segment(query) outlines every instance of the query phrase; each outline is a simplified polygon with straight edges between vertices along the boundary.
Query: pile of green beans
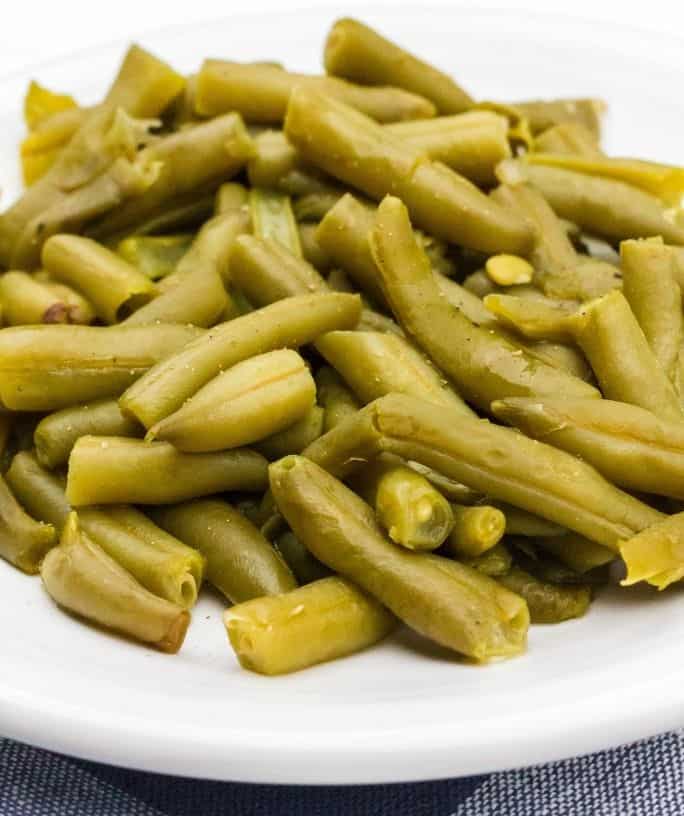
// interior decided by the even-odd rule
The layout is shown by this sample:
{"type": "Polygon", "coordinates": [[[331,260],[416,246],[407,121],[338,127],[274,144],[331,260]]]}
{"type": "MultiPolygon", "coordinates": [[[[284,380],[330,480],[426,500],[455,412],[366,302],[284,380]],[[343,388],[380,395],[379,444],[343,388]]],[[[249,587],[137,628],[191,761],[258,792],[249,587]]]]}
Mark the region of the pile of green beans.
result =
{"type": "Polygon", "coordinates": [[[102,102],[90,107],[32,82],[23,105],[28,132],[19,151],[26,189],[0,216],[0,558],[41,581],[55,603],[83,620],[169,653],[181,649],[195,603],[208,583],[228,605],[222,622],[240,666],[269,676],[291,672],[367,649],[404,625],[471,662],[513,657],[526,649],[529,626],[580,618],[606,581],[666,588],[684,576],[684,461],[684,168],[606,155],[601,146],[601,99],[481,101],[447,74],[357,20],[341,18],[328,33],[320,75],[294,73],[277,63],[206,59],[187,77],[137,45],[130,48],[102,102]]]}

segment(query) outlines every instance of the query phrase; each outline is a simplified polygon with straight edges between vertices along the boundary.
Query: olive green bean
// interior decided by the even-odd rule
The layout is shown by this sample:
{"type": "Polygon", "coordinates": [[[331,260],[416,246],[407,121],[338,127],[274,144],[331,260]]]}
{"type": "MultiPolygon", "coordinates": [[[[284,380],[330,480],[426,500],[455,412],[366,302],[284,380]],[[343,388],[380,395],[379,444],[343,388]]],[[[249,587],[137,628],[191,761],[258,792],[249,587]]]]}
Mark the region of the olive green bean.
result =
{"type": "Polygon", "coordinates": [[[28,574],[36,574],[45,555],[56,542],[56,532],[53,526],[33,519],[26,513],[13,494],[4,479],[0,476],[0,556],[15,566],[28,574]]]}
{"type": "Polygon", "coordinates": [[[230,261],[230,275],[232,280],[254,305],[265,306],[276,301],[296,295],[325,291],[329,288],[317,270],[302,258],[297,256],[278,242],[249,235],[242,235],[235,239],[230,261]]]}
{"type": "Polygon", "coordinates": [[[501,589],[492,579],[466,567],[432,554],[409,552],[392,544],[382,533],[370,507],[340,482],[313,463],[301,457],[288,457],[270,466],[270,483],[279,507],[295,534],[319,560],[370,593],[402,620],[422,634],[449,648],[478,660],[519,654],[525,647],[528,619],[527,607],[521,599],[501,589]]]}
{"type": "Polygon", "coordinates": [[[362,23],[352,18],[339,19],[332,27],[325,44],[324,53],[325,68],[328,73],[358,82],[376,85],[392,84],[423,96],[432,101],[441,114],[457,114],[469,108],[473,103],[472,98],[450,76],[410,53],[362,23]]]}
{"type": "Polygon", "coordinates": [[[185,79],[168,65],[143,48],[134,44],[128,49],[117,74],[105,97],[105,102],[113,106],[121,107],[133,116],[145,118],[154,117],[165,111],[171,101],[181,93],[185,84],[185,79]]]}
{"type": "Polygon", "coordinates": [[[81,291],[94,307],[98,316],[105,322],[110,324],[118,322],[152,299],[155,294],[155,287],[151,280],[116,254],[90,239],[80,236],[63,234],[53,236],[45,242],[42,252],[42,263],[49,274],[81,291]]]}
{"type": "MultiPolygon", "coordinates": [[[[215,200],[215,214],[219,215],[228,212],[242,211],[246,213],[248,210],[248,191],[242,184],[235,182],[226,182],[221,184],[216,193],[215,200]]],[[[254,145],[255,150],[257,145],[254,145]]]]}
{"type": "Polygon", "coordinates": [[[613,550],[591,541],[575,533],[567,532],[562,535],[547,537],[536,537],[534,542],[537,547],[549,553],[561,562],[571,568],[575,573],[582,575],[596,569],[610,564],[616,557],[613,550]]]}
{"type": "Polygon", "coordinates": [[[683,414],[676,391],[658,362],[636,318],[623,294],[615,291],[583,306],[574,318],[574,331],[577,342],[589,361],[606,399],[625,402],[647,409],[662,419],[672,422],[681,421],[683,414]]]}
{"type": "Polygon", "coordinates": [[[493,547],[501,540],[506,530],[506,517],[501,510],[493,506],[487,505],[466,506],[451,504],[454,523],[452,530],[448,538],[447,546],[450,553],[457,558],[467,557],[472,558],[480,556],[493,547]]]}
{"type": "Polygon", "coordinates": [[[417,225],[436,237],[487,252],[511,252],[523,255],[530,247],[532,235],[522,219],[492,201],[471,183],[441,163],[431,161],[422,153],[360,113],[330,97],[299,86],[291,94],[284,132],[304,158],[340,180],[358,188],[373,198],[380,199],[388,193],[399,195],[407,204],[417,225]]]}
{"type": "Polygon", "coordinates": [[[31,516],[53,527],[60,534],[70,510],[65,493],[65,480],[60,474],[48,471],[41,466],[32,452],[22,451],[15,455],[5,477],[10,488],[20,503],[31,516]]]}
{"type": "Polygon", "coordinates": [[[682,544],[684,537],[684,513],[678,513],[667,517],[628,539],[620,543],[620,554],[627,566],[627,575],[621,584],[627,587],[643,580],[661,590],[684,577],[684,560],[682,544]]]}
{"type": "Polygon", "coordinates": [[[100,625],[128,635],[154,646],[164,652],[175,653],[181,648],[190,620],[188,611],[152,594],[143,587],[122,567],[84,534],[80,528],[77,513],[70,513],[59,546],[52,549],[41,565],[41,578],[48,593],[59,605],[100,625]]]}
{"type": "Polygon", "coordinates": [[[290,97],[296,88],[304,88],[327,94],[360,111],[379,122],[388,122],[435,116],[435,106],[425,98],[396,87],[370,87],[351,83],[333,77],[298,74],[270,66],[205,59],[197,78],[196,110],[202,116],[215,116],[231,111],[237,111],[250,123],[277,124],[283,121],[290,97]]]}
{"type": "Polygon", "coordinates": [[[531,623],[557,623],[583,616],[588,609],[591,602],[591,590],[586,586],[563,586],[540,580],[516,566],[496,579],[510,590],[525,599],[529,609],[531,623]]]}
{"type": "Polygon", "coordinates": [[[315,379],[317,390],[317,398],[324,411],[323,432],[327,432],[354,413],[361,407],[356,398],[343,381],[333,367],[323,366],[316,372],[315,379]]]}
{"type": "Polygon", "coordinates": [[[333,265],[333,261],[318,241],[316,234],[318,224],[307,222],[298,224],[299,237],[303,258],[321,273],[330,270],[333,265]]]}
{"type": "Polygon", "coordinates": [[[495,502],[494,505],[505,515],[505,531],[507,535],[511,535],[535,538],[561,536],[567,533],[565,529],[537,515],[504,502],[495,502]]]}
{"type": "Polygon", "coordinates": [[[218,499],[201,499],[156,509],[151,513],[155,521],[166,531],[200,552],[206,559],[206,579],[232,603],[240,603],[265,595],[276,595],[294,589],[298,584],[284,561],[253,524],[228,503],[218,499]]]}
{"type": "Polygon", "coordinates": [[[387,294],[395,314],[404,328],[455,384],[467,399],[487,411],[493,399],[516,395],[562,394],[568,397],[598,397],[596,390],[578,378],[542,362],[496,333],[472,323],[468,318],[446,301],[435,281],[428,260],[414,240],[406,209],[399,199],[388,197],[380,206],[375,226],[371,234],[371,247],[387,294]]]}
{"type": "Polygon", "coordinates": [[[194,194],[196,198],[199,191],[214,186],[236,174],[244,165],[252,153],[252,144],[241,117],[236,114],[227,114],[161,138],[141,151],[137,160],[147,165],[156,165],[159,169],[157,178],[142,195],[132,198],[107,215],[92,228],[91,234],[97,238],[113,234],[157,214],[167,208],[179,196],[194,194]]]}
{"type": "Polygon", "coordinates": [[[293,207],[294,215],[298,221],[318,221],[324,217],[330,209],[332,209],[345,192],[342,188],[335,187],[328,190],[316,191],[308,192],[299,196],[294,200],[293,207]]]}
{"type": "Polygon", "coordinates": [[[655,239],[623,241],[620,246],[620,253],[623,281],[623,292],[661,368],[671,380],[675,377],[684,336],[681,290],[675,278],[672,248],[655,239]]]}
{"type": "Polygon", "coordinates": [[[66,306],[69,316],[69,322],[73,324],[88,325],[93,323],[97,317],[94,309],[87,299],[81,294],[71,287],[63,283],[56,281],[46,272],[42,271],[41,273],[35,273],[33,277],[57,296],[66,306]]]}
{"type": "Polygon", "coordinates": [[[302,250],[299,238],[299,233],[292,209],[290,196],[277,191],[253,186],[249,194],[250,211],[254,235],[259,239],[271,240],[284,247],[297,257],[302,257],[302,250]]]}
{"type": "Polygon", "coordinates": [[[286,562],[297,579],[300,585],[305,585],[329,576],[330,570],[314,558],[306,548],[290,530],[278,536],[274,546],[286,562]]]}
{"type": "Polygon", "coordinates": [[[297,671],[313,665],[356,653],[383,639],[394,627],[396,622],[393,616],[376,601],[366,595],[349,582],[339,577],[327,577],[281,595],[255,599],[230,608],[224,614],[224,622],[231,646],[243,668],[266,675],[277,675],[297,671]]]}
{"type": "Polygon", "coordinates": [[[478,556],[470,557],[460,557],[459,560],[467,566],[491,577],[498,577],[507,573],[511,569],[513,561],[511,553],[507,548],[504,543],[500,542],[495,545],[478,556]]]}
{"type": "Polygon", "coordinates": [[[316,342],[316,349],[342,377],[360,401],[366,403],[391,392],[406,393],[450,408],[455,412],[471,417],[476,415],[425,356],[406,340],[396,334],[361,331],[334,331],[321,336],[316,342]]]}
{"type": "Polygon", "coordinates": [[[78,439],[84,435],[107,436],[140,437],[145,433],[142,427],[134,420],[123,415],[116,400],[102,400],[96,402],[65,408],[48,415],[39,422],[34,432],[35,455],[42,466],[52,469],[66,465],[72,449],[78,439]]]}
{"type": "Polygon", "coordinates": [[[262,440],[289,427],[292,423],[302,419],[315,403],[315,384],[306,363],[297,352],[289,349],[281,349],[256,356],[238,363],[220,374],[206,384],[177,411],[158,422],[149,429],[147,439],[158,439],[172,443],[179,450],[193,452],[215,451],[238,447],[262,440]]]}
{"type": "Polygon", "coordinates": [[[198,228],[208,218],[212,216],[214,204],[214,195],[210,193],[200,193],[194,191],[176,197],[165,206],[164,210],[142,218],[125,230],[107,236],[107,241],[113,241],[115,237],[120,240],[124,234],[147,235],[169,232],[188,231],[198,228]]]}
{"type": "Polygon", "coordinates": [[[538,134],[555,125],[562,124],[567,122],[578,123],[584,126],[598,139],[601,131],[601,118],[607,106],[603,100],[592,98],[571,99],[535,100],[512,103],[514,107],[528,121],[533,134],[538,134]]]}
{"type": "Polygon", "coordinates": [[[581,122],[573,121],[566,121],[552,126],[542,131],[534,140],[533,149],[535,153],[550,153],[558,155],[567,155],[580,156],[588,158],[594,158],[602,156],[597,134],[581,122]]]}
{"type": "Polygon", "coordinates": [[[161,325],[144,327],[39,326],[7,328],[0,331],[0,399],[8,409],[23,411],[48,411],[119,394],[155,363],[180,349],[200,334],[200,330],[190,326],[161,325]]]}
{"type": "Polygon", "coordinates": [[[71,323],[71,308],[60,297],[47,286],[26,273],[18,271],[9,271],[0,276],[0,303],[3,323],[12,326],[38,324],[71,323]]]}
{"type": "Polygon", "coordinates": [[[439,548],[449,536],[454,525],[454,515],[448,502],[425,477],[406,466],[384,461],[380,458],[362,470],[354,481],[354,488],[375,511],[377,520],[392,541],[407,549],[417,551],[430,551],[439,548]]]}
{"type": "Polygon", "coordinates": [[[494,293],[485,296],[484,305],[505,328],[509,328],[526,338],[534,340],[548,340],[562,342],[573,341],[573,317],[579,304],[566,301],[553,301],[542,299],[523,298],[512,295],[494,293]]]}
{"type": "Polygon", "coordinates": [[[188,250],[194,237],[188,234],[166,236],[132,235],[120,241],[116,247],[116,252],[126,261],[152,280],[163,278],[173,272],[178,262],[188,250]]]}
{"type": "Polygon", "coordinates": [[[180,452],[166,442],[145,442],[129,438],[85,436],[78,440],[70,455],[66,493],[68,501],[74,506],[94,504],[168,504],[215,493],[233,490],[257,491],[265,489],[267,462],[261,455],[249,449],[239,449],[209,453],[191,454],[180,452]]]}
{"type": "MultiPolygon", "coordinates": [[[[148,428],[181,407],[185,401],[220,372],[250,357],[283,347],[304,345],[324,333],[335,329],[352,328],[358,321],[360,313],[360,299],[356,296],[338,293],[323,293],[289,298],[217,326],[207,332],[202,341],[192,343],[180,354],[172,355],[165,365],[156,366],[123,394],[120,404],[124,413],[136,417],[148,428]]],[[[2,346],[0,341],[0,372],[2,369],[2,346]]]]}
{"type": "Polygon", "coordinates": [[[302,418],[281,431],[263,439],[254,444],[254,448],[268,459],[272,461],[291,454],[298,454],[323,434],[326,411],[320,405],[313,405],[302,418]]]}

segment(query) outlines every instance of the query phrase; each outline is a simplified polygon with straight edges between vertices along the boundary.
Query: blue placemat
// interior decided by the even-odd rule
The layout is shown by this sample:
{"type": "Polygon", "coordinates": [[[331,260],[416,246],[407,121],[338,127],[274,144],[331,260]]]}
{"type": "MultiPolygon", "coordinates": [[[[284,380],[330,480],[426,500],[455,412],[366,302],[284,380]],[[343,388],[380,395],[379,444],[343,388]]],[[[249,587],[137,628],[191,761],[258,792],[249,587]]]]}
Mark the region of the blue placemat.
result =
{"type": "Polygon", "coordinates": [[[353,787],[276,786],[207,782],[129,771],[69,758],[0,738],[0,816],[682,816],[684,812],[684,731],[679,731],[594,755],[531,768],[483,776],[426,783],[353,787]]]}

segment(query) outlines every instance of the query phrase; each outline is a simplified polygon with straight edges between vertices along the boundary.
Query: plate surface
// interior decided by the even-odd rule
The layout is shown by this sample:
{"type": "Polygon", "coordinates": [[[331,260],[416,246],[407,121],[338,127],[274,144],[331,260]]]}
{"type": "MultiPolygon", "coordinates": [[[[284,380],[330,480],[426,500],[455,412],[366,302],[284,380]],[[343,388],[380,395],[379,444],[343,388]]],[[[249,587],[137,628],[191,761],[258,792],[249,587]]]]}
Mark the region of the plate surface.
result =
{"type": "MultiPolygon", "coordinates": [[[[0,562],[0,734],[90,759],[160,772],[239,781],[285,783],[351,783],[405,781],[471,774],[551,760],[608,747],[684,724],[684,596],[677,589],[661,595],[638,589],[604,593],[584,619],[553,627],[533,627],[526,656],[483,668],[455,662],[406,632],[369,652],[284,678],[268,679],[240,671],[228,647],[220,618],[222,604],[214,596],[201,599],[184,647],[177,657],[164,656],[85,626],[57,610],[39,584],[0,562]]],[[[606,145],[611,152],[684,163],[682,141],[684,54],[680,41],[632,30],[527,14],[421,8],[363,15],[369,22],[454,73],[480,98],[508,99],[598,94],[611,102],[606,145]]],[[[315,70],[331,14],[317,11],[264,18],[242,17],[140,37],[140,41],[186,72],[195,69],[203,56],[281,60],[296,69],[315,70]]],[[[121,43],[36,68],[31,74],[50,87],[73,92],[84,102],[93,101],[104,91],[125,46],[121,43]]],[[[20,110],[27,74],[0,83],[0,174],[6,203],[18,192],[16,146],[21,135],[20,110]]]]}

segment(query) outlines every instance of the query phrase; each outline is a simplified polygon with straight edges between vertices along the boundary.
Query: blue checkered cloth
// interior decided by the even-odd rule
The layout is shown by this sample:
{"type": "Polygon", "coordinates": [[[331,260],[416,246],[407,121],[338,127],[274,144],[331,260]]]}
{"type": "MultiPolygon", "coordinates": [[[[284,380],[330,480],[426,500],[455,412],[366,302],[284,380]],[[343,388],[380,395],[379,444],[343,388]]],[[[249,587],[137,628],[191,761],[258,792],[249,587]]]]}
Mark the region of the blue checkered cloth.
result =
{"type": "Polygon", "coordinates": [[[130,771],[69,758],[0,738],[0,816],[682,816],[684,812],[684,732],[674,732],[609,751],[547,765],[483,776],[424,783],[349,787],[277,786],[208,782],[130,771]]]}

